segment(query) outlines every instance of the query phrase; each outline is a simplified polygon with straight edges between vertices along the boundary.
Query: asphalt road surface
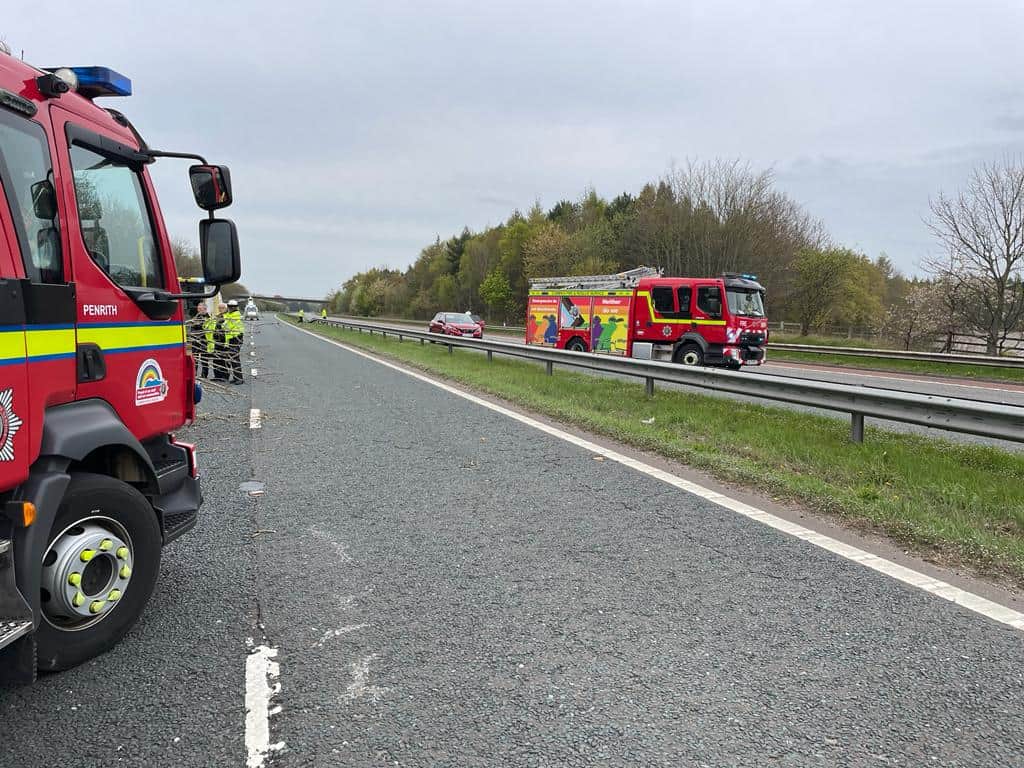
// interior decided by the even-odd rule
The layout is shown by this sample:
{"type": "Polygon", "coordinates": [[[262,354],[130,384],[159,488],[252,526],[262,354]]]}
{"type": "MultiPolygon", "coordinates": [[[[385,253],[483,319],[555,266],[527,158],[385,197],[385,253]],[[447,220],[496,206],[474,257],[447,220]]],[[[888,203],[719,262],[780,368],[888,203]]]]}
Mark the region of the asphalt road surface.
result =
{"type": "Polygon", "coordinates": [[[258,326],[249,387],[208,394],[197,428],[207,500],[199,528],[167,550],[158,590],[143,620],[118,648],[95,662],[27,688],[0,690],[0,766],[242,766],[424,766],[1012,766],[1024,762],[1024,633],[917,590],[629,468],[399,372],[267,320],[258,326]],[[278,678],[250,674],[263,660],[280,666],[278,678]],[[262,496],[238,490],[245,480],[264,484],[262,496]]]}
{"type": "MultiPolygon", "coordinates": [[[[890,372],[854,371],[840,367],[795,363],[769,362],[764,365],[744,368],[744,373],[753,376],[776,376],[832,382],[876,389],[882,389],[1004,404],[1024,407],[1024,386],[1008,382],[987,382],[890,372]]],[[[1014,442],[963,434],[887,420],[868,418],[864,421],[869,426],[884,428],[891,431],[912,433],[954,441],[990,445],[1014,452],[1024,451],[1024,445],[1014,442]]],[[[767,402],[760,398],[711,391],[659,382],[658,387],[694,390],[710,396],[768,405],[773,407],[811,412],[831,418],[849,421],[848,414],[789,403],[767,402]]],[[[375,324],[397,329],[404,328],[427,331],[425,323],[398,323],[391,321],[375,324]]],[[[520,337],[499,332],[485,334],[491,339],[520,345],[524,343],[520,337]]],[[[581,374],[616,376],[578,369],[581,374]]],[[[621,377],[635,383],[640,380],[630,377],[621,377]]]]}

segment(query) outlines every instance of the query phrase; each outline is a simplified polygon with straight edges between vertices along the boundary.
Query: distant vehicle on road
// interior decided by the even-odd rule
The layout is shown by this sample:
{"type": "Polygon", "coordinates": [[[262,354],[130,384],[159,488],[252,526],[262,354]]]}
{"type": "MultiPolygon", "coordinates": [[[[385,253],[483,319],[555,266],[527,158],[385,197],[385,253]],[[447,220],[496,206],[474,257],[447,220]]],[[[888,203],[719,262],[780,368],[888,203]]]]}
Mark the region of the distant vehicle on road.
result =
{"type": "Polygon", "coordinates": [[[430,322],[428,328],[429,332],[455,336],[467,336],[481,339],[483,332],[481,325],[475,322],[469,314],[464,313],[438,312],[430,322]]]}
{"type": "Polygon", "coordinates": [[[713,365],[737,369],[764,364],[768,333],[764,307],[765,290],[753,275],[728,273],[716,278],[666,278],[657,268],[639,267],[619,274],[540,278],[531,280],[526,321],[526,343],[582,352],[615,355],[694,366],[713,365]]]}
{"type": "Polygon", "coordinates": [[[259,320],[259,311],[257,306],[252,299],[249,299],[245,307],[244,314],[244,318],[247,320],[259,320]]]}

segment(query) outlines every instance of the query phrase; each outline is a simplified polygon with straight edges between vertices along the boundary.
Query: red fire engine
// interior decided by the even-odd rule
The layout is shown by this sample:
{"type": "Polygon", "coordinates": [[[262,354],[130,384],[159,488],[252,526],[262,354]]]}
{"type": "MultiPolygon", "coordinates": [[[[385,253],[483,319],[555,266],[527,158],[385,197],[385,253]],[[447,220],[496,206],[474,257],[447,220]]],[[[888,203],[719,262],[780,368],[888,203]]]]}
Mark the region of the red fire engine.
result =
{"type": "Polygon", "coordinates": [[[198,155],[152,151],[121,112],[100,107],[93,99],[131,94],[130,80],[100,66],[39,70],[0,52],[0,649],[0,677],[30,682],[38,670],[61,670],[110,649],[138,619],[155,585],[163,546],[193,527],[202,501],[194,447],[177,441],[172,432],[193,419],[200,395],[185,337],[182,301],[167,234],[147,167],[158,157],[194,158],[189,177],[197,204],[210,214],[199,226],[206,285],[219,287],[240,277],[235,224],[212,214],[232,201],[228,169],[209,164],[198,155]]]}
{"type": "Polygon", "coordinates": [[[612,275],[541,278],[532,280],[528,301],[526,342],[577,351],[668,361],[688,365],[721,365],[736,369],[746,365],[763,364],[768,333],[763,300],[765,290],[753,276],[728,273],[719,278],[666,278],[658,268],[641,267],[612,275]]]}

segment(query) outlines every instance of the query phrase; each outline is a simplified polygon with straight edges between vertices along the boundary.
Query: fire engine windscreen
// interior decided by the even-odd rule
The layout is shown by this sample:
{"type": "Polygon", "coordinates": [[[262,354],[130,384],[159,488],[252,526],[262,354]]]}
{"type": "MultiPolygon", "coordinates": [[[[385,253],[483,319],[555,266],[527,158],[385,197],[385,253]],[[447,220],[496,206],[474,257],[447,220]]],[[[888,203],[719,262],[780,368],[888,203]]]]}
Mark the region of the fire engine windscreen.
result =
{"type": "Polygon", "coordinates": [[[765,316],[762,296],[760,291],[741,290],[730,288],[726,290],[728,306],[731,314],[741,316],[761,318],[765,316]]]}

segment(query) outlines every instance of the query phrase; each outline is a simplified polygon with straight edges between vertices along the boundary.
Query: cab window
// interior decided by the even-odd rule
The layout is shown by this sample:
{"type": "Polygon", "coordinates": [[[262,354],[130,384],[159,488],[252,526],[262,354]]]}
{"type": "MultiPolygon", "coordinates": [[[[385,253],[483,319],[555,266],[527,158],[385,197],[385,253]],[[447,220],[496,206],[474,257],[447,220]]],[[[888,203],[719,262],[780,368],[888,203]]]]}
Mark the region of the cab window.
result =
{"type": "Polygon", "coordinates": [[[54,190],[52,165],[45,133],[39,125],[31,121],[0,111],[0,182],[11,213],[22,255],[26,275],[32,283],[64,284],[63,260],[58,225],[56,195],[54,190]]]}
{"type": "Polygon", "coordinates": [[[91,258],[117,284],[128,287],[165,288],[164,276],[140,176],[130,168],[82,146],[72,145],[70,152],[82,236],[91,258]]]}
{"type": "Polygon", "coordinates": [[[721,317],[722,309],[722,305],[721,292],[719,286],[699,286],[697,292],[697,306],[699,310],[709,317],[721,317]]]}
{"type": "Polygon", "coordinates": [[[651,294],[654,307],[657,314],[668,317],[673,316],[675,311],[673,292],[671,286],[654,286],[651,290],[651,294]]]}
{"type": "Polygon", "coordinates": [[[678,316],[681,318],[691,318],[691,313],[690,309],[692,290],[690,286],[680,286],[677,288],[678,304],[678,316]]]}

